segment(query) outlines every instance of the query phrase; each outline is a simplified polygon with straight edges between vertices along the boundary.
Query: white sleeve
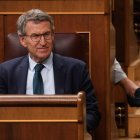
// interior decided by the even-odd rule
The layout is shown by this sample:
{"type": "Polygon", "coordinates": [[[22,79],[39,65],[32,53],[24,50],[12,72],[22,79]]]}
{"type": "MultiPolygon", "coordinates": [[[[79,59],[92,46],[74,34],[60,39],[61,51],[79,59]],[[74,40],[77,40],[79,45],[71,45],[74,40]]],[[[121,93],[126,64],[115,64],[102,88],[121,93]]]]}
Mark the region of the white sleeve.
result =
{"type": "Polygon", "coordinates": [[[117,83],[123,79],[127,77],[127,76],[121,67],[118,61],[115,59],[112,70],[113,78],[113,82],[116,83],[117,83]]]}

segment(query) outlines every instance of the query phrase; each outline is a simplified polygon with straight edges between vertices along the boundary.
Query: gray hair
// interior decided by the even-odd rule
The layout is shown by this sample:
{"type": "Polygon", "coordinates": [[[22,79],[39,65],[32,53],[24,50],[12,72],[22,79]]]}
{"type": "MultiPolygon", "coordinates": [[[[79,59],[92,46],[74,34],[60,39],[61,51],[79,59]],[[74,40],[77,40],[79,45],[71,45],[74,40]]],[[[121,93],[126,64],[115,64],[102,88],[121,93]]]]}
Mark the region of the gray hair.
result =
{"type": "Polygon", "coordinates": [[[22,36],[26,35],[26,33],[25,28],[28,21],[32,21],[36,23],[39,23],[43,21],[47,21],[50,22],[51,28],[51,29],[54,33],[54,27],[55,29],[54,24],[54,22],[51,16],[47,14],[48,13],[42,11],[38,9],[33,9],[31,10],[30,10],[20,16],[17,21],[17,31],[18,35],[22,36]]]}

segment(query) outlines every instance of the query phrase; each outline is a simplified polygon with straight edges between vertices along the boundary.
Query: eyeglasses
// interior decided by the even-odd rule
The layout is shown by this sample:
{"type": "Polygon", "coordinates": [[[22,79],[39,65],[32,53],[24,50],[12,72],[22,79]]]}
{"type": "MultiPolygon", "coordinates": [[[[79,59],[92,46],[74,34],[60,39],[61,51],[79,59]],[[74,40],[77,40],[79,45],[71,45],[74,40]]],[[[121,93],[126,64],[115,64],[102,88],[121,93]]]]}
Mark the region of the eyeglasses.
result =
{"type": "Polygon", "coordinates": [[[28,35],[24,35],[30,37],[33,42],[39,42],[40,41],[42,36],[43,36],[46,41],[50,39],[51,39],[52,35],[52,32],[45,32],[47,33],[40,34],[36,34],[28,35]]]}

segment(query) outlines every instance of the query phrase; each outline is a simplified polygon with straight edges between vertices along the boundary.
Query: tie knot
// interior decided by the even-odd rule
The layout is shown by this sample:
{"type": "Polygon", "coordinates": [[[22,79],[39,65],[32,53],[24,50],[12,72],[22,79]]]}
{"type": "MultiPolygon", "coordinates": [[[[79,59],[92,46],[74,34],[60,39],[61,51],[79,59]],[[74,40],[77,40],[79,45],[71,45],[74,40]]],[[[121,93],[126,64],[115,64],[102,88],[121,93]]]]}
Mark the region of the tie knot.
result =
{"type": "Polygon", "coordinates": [[[41,72],[41,71],[44,67],[44,65],[42,64],[36,64],[35,68],[35,72],[41,72]]]}

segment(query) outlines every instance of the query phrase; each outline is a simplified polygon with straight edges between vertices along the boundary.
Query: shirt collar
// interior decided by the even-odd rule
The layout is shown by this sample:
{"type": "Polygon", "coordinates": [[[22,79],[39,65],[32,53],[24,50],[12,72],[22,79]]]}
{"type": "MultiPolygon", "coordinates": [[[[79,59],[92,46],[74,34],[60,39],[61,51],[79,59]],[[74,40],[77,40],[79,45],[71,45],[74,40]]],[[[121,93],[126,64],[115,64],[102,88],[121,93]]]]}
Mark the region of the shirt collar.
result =
{"type": "MultiPolygon", "coordinates": [[[[44,61],[42,63],[45,67],[46,68],[49,70],[52,68],[53,64],[53,59],[52,61],[53,57],[53,53],[51,53],[49,57],[44,61]]],[[[29,68],[32,72],[33,71],[35,66],[37,63],[32,59],[31,59],[30,55],[28,55],[29,59],[29,68]]]]}

